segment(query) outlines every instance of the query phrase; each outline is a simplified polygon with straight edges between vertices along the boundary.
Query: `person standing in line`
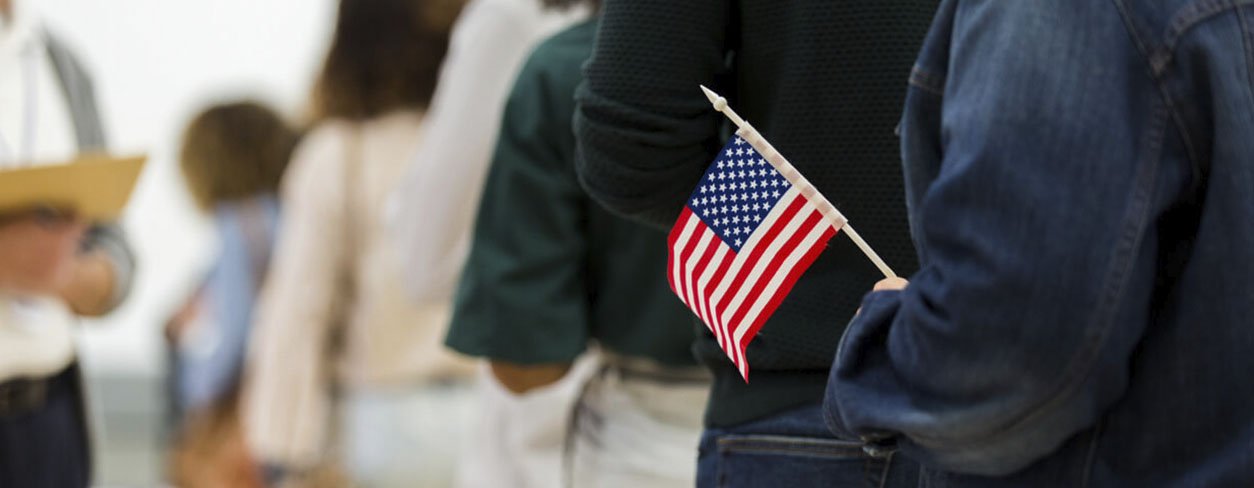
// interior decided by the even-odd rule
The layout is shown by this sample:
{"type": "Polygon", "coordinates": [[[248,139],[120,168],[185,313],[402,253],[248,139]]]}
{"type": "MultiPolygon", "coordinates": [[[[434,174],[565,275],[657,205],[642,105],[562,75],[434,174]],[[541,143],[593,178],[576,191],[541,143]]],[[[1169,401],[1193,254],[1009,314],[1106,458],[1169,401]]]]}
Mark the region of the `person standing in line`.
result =
{"type": "MultiPolygon", "coordinates": [[[[638,487],[687,487],[695,481],[695,453],[701,426],[701,407],[708,393],[709,375],[697,365],[689,349],[696,333],[688,311],[672,295],[665,280],[666,234],[611,214],[596,204],[579,186],[574,168],[573,95],[582,77],[581,67],[591,53],[598,22],[594,17],[545,40],[528,58],[508,99],[452,321],[446,343],[455,350],[487,359],[496,380],[518,397],[560,389],[573,377],[577,395],[573,402],[529,416],[488,416],[481,421],[505,434],[525,429],[536,442],[521,446],[507,435],[500,435],[503,449],[512,448],[529,462],[494,466],[481,457],[479,469],[503,475],[492,486],[539,487],[561,486],[638,487]],[[598,364],[590,379],[573,367],[588,348],[598,349],[598,364]]],[[[548,7],[563,8],[593,2],[546,0],[548,7]]]]}
{"type": "Polygon", "coordinates": [[[424,139],[424,112],[436,87],[439,67],[447,48],[449,30],[461,3],[437,0],[341,0],[332,43],[314,93],[315,124],[296,150],[280,190],[282,217],[272,260],[257,308],[244,384],[244,425],[249,449],[264,466],[268,484],[317,483],[326,466],[342,466],[354,483],[366,486],[424,486],[445,484],[451,476],[451,445],[464,429],[466,394],[456,381],[469,373],[468,366],[445,350],[440,343],[450,304],[437,302],[414,306],[402,292],[400,261],[382,223],[386,199],[406,169],[409,159],[424,139]]]}
{"type": "MultiPolygon", "coordinates": [[[[440,80],[424,122],[424,138],[389,203],[387,223],[392,240],[402,258],[405,290],[412,301],[419,304],[451,300],[471,241],[471,230],[500,126],[505,100],[525,58],[541,39],[587,16],[586,8],[548,9],[535,0],[470,0],[454,26],[448,55],[441,69],[440,80]]],[[[533,447],[552,439],[532,439],[552,431],[538,418],[567,410],[589,368],[581,366],[555,386],[517,395],[501,384],[484,362],[478,369],[475,381],[475,418],[495,420],[473,423],[457,457],[456,486],[493,488],[508,485],[532,458],[520,451],[537,453],[533,447]]],[[[506,373],[519,382],[535,374],[544,377],[549,373],[531,368],[518,368],[506,373]]],[[[537,468],[548,473],[548,466],[537,468]]]]}
{"type": "Polygon", "coordinates": [[[270,260],[280,215],[276,193],[299,136],[276,112],[255,102],[236,102],[212,106],[195,117],[185,131],[180,158],[183,175],[195,204],[214,219],[219,252],[204,282],[165,331],[174,352],[172,361],[174,425],[169,461],[171,482],[183,488],[227,486],[238,487],[260,486],[260,471],[245,448],[239,418],[239,388],[256,299],[270,260]]]}
{"type": "Polygon", "coordinates": [[[534,0],[469,0],[453,27],[448,54],[442,66],[438,85],[425,118],[426,143],[420,145],[389,203],[387,221],[393,241],[404,258],[406,290],[416,302],[450,299],[460,275],[469,246],[471,229],[500,124],[501,114],[512,83],[527,55],[538,42],[555,32],[587,16],[586,9],[545,9],[534,0]]]}
{"type": "MultiPolygon", "coordinates": [[[[82,488],[91,484],[90,440],[80,368],[76,358],[74,332],[76,317],[106,315],[122,302],[130,289],[134,266],[133,256],[118,227],[87,222],[53,208],[30,212],[0,215],[0,486],[33,486],[55,488],[82,488]]],[[[0,0],[0,169],[67,161],[81,153],[103,152],[107,146],[89,74],[66,45],[42,26],[30,1],[0,0]]]]}
{"type": "Polygon", "coordinates": [[[872,439],[882,453],[897,451],[925,466],[920,486],[975,487],[1254,487],[1254,285],[1254,43],[1254,2],[1041,0],[1013,2],[945,0],[911,75],[902,135],[911,223],[923,266],[909,280],[883,281],[865,298],[834,362],[825,411],[835,431],[872,439]]]}
{"type": "MultiPolygon", "coordinates": [[[[856,224],[859,231],[896,271],[910,273],[917,263],[907,226],[897,138],[894,134],[911,65],[937,5],[937,0],[891,0],[870,2],[721,0],[606,0],[596,46],[579,90],[575,127],[579,144],[578,173],[589,193],[613,211],[669,230],[693,189],[729,135],[727,120],[712,108],[698,86],[705,85],[726,96],[730,105],[749,121],[856,224]]],[[[694,348],[714,376],[700,451],[698,486],[789,487],[859,485],[913,486],[914,466],[908,461],[869,456],[860,439],[834,436],[823,422],[821,405],[831,363],[846,320],[853,316],[862,295],[882,276],[849,240],[837,237],[798,282],[746,351],[754,373],[746,383],[709,331],[702,333],[694,348]]]]}

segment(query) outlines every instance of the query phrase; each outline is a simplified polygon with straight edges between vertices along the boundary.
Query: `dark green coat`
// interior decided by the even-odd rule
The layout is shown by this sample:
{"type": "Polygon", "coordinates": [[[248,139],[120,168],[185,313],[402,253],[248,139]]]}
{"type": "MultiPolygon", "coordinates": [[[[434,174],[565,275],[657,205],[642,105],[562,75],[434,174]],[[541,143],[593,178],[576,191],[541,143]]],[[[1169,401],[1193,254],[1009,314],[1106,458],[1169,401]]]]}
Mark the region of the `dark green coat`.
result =
{"type": "Polygon", "coordinates": [[[506,107],[502,127],[479,210],[472,247],[456,299],[453,321],[446,342],[454,349],[467,354],[522,364],[570,362],[594,340],[616,353],[650,358],[668,365],[695,365],[690,348],[696,336],[692,316],[667,287],[665,233],[614,216],[591,200],[580,187],[574,169],[573,94],[582,77],[580,67],[590,55],[597,24],[589,20],[546,40],[534,51],[520,73],[506,107]]]}

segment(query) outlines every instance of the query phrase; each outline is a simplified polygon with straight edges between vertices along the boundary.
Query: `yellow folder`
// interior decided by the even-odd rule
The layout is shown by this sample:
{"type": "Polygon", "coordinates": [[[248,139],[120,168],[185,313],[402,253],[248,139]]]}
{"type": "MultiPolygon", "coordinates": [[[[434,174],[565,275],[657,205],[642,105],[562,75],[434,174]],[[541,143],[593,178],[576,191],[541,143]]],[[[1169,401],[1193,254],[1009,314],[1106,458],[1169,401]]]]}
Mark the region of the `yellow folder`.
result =
{"type": "Polygon", "coordinates": [[[116,157],[93,155],[58,164],[0,170],[0,215],[40,208],[49,208],[73,212],[78,216],[90,221],[102,221],[115,220],[122,214],[146,160],[146,156],[116,157]]]}

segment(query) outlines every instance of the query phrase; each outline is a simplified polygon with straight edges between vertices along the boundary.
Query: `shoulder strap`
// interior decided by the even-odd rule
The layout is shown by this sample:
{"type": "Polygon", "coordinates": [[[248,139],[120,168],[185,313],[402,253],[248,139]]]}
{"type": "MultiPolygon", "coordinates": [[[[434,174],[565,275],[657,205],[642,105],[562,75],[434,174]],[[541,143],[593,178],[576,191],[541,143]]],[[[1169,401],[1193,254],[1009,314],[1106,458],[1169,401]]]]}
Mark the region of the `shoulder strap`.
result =
{"type": "Polygon", "coordinates": [[[69,110],[76,134],[76,138],[80,151],[93,152],[106,150],[106,140],[90,77],[82,65],[69,49],[54,36],[45,31],[43,36],[51,64],[56,74],[69,110]]]}
{"type": "Polygon", "coordinates": [[[363,163],[363,131],[361,126],[362,122],[355,122],[350,133],[342,169],[343,196],[342,209],[344,219],[342,232],[345,254],[348,258],[344,263],[347,268],[345,272],[345,276],[351,276],[353,271],[352,267],[353,261],[357,255],[357,227],[355,223],[358,217],[361,178],[360,174],[363,163]]]}

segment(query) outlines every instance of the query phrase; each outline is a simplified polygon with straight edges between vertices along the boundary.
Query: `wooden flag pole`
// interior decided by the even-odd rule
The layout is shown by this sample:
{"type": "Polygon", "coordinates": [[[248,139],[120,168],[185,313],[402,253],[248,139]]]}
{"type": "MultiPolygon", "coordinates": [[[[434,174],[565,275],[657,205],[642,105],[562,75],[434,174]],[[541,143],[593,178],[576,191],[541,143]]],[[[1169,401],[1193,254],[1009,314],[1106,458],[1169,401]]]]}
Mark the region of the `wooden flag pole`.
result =
{"type": "Polygon", "coordinates": [[[748,142],[762,154],[765,159],[805,196],[815,203],[819,210],[837,229],[841,229],[887,278],[898,277],[883,260],[853,228],[845,217],[807,180],[750,124],[728,106],[726,99],[702,85],[701,88],[715,109],[730,119],[738,128],[737,134],[748,142]]]}

